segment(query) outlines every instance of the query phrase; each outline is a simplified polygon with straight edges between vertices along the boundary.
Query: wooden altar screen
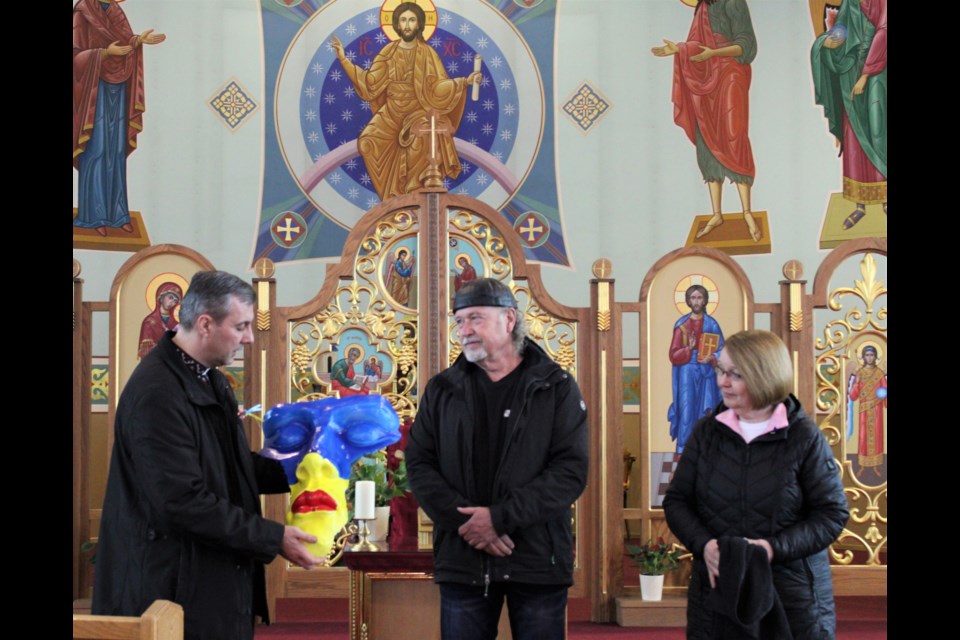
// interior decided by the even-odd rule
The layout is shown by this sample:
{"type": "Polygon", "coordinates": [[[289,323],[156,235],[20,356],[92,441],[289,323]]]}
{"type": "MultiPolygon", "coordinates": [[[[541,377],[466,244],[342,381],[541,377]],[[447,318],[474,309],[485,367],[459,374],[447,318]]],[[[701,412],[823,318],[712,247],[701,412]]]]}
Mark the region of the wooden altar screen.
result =
{"type": "Polygon", "coordinates": [[[886,272],[887,239],[862,239],[842,244],[829,253],[816,271],[811,295],[800,297],[812,344],[805,352],[809,359],[801,371],[809,371],[807,395],[801,399],[810,410],[838,460],[851,514],[848,524],[831,550],[835,593],[842,595],[887,595],[887,546],[886,403],[887,329],[886,284],[881,275],[886,272]],[[872,346],[876,352],[876,368],[882,376],[883,399],[872,389],[869,398],[865,388],[855,405],[851,384],[865,368],[858,363],[866,346],[872,346]],[[852,437],[855,429],[868,431],[860,441],[852,437]],[[875,436],[880,442],[865,442],[875,436]]]}
{"type": "MultiPolygon", "coordinates": [[[[753,325],[754,314],[767,314],[770,329],[783,337],[795,359],[798,398],[815,416],[840,461],[852,513],[851,522],[832,550],[836,593],[854,595],[886,593],[886,477],[859,478],[849,410],[845,410],[846,386],[864,346],[873,345],[886,366],[886,288],[877,276],[876,258],[886,256],[885,240],[863,240],[844,243],[822,260],[809,295],[799,262],[785,263],[779,303],[754,303],[751,285],[735,261],[711,248],[680,249],[662,257],[645,276],[638,302],[616,303],[610,261],[595,262],[590,308],[570,308],[556,302],[543,288],[538,265],[526,265],[518,237],[497,212],[471,198],[426,191],[391,200],[368,212],[349,236],[340,263],[330,266],[317,296],[300,306],[277,308],[272,264],[257,263],[258,304],[256,342],[246,352],[245,404],[269,406],[315,393],[330,393],[329,368],[349,344],[363,346],[364,355],[390,363],[374,390],[388,396],[403,416],[415,414],[417,388],[456,357],[459,348],[451,333],[450,299],[457,282],[468,278],[467,264],[480,276],[499,277],[512,284],[531,327],[531,335],[576,376],[589,408],[591,460],[587,490],[576,506],[577,563],[572,597],[589,596],[594,621],[612,620],[617,597],[636,595],[637,588],[623,583],[623,519],[641,519],[640,537],[669,533],[652,498],[649,465],[651,423],[664,421],[660,410],[653,412],[652,359],[666,355],[662,327],[653,334],[652,302],[659,280],[675,286],[670,268],[695,260],[706,261],[706,266],[679,270],[713,277],[722,272],[738,295],[726,299],[743,319],[722,318],[726,334],[753,325]],[[623,314],[640,315],[641,442],[636,470],[641,506],[623,506],[623,314]],[[418,259],[409,279],[394,280],[387,265],[398,260],[403,247],[418,259]],[[831,289],[831,277],[853,264],[861,276],[831,289]]],[[[74,597],[87,592],[83,558],[78,557],[80,544],[92,538],[98,505],[90,504],[87,468],[90,410],[90,326],[93,313],[110,311],[111,416],[124,377],[116,350],[120,287],[134,269],[187,272],[212,265],[190,249],[163,244],[137,253],[117,272],[109,303],[84,301],[77,263],[74,272],[74,597]]],[[[277,559],[268,570],[272,608],[277,597],[347,597],[350,583],[344,567],[305,572],[277,559]]],[[[268,516],[283,522],[286,497],[267,500],[268,516]]],[[[250,419],[246,424],[252,447],[260,447],[260,427],[250,419]]],[[[681,592],[685,571],[670,576],[673,591],[681,592]]],[[[105,440],[112,441],[112,419],[105,440]]]]}
{"type": "MultiPolygon", "coordinates": [[[[610,382],[606,384],[604,441],[607,461],[605,532],[601,554],[603,597],[597,599],[594,610],[594,620],[614,620],[632,627],[636,623],[617,609],[617,601],[625,595],[639,600],[639,585],[624,585],[624,533],[626,520],[640,520],[640,531],[630,531],[633,538],[644,541],[662,536],[669,542],[675,540],[667,528],[658,498],[662,499],[662,487],[653,485],[651,469],[656,465],[675,463],[675,456],[664,453],[668,447],[654,443],[656,432],[668,430],[667,410],[671,400],[670,364],[667,358],[674,322],[690,309],[684,308],[684,290],[691,285],[704,285],[711,297],[706,311],[718,319],[725,335],[749,327],[753,311],[752,287],[741,267],[724,253],[706,246],[677,249],[660,258],[645,275],[637,302],[614,303],[614,279],[608,278],[597,281],[598,315],[608,308],[610,330],[600,333],[605,375],[610,382]],[[625,432],[622,334],[626,314],[637,314],[639,321],[639,369],[638,388],[640,419],[638,440],[627,446],[625,432]],[[634,474],[640,497],[638,505],[624,506],[623,487],[624,449],[637,457],[634,474]]],[[[665,603],[672,595],[678,598],[689,576],[689,568],[666,575],[665,603]]],[[[673,615],[659,613],[659,620],[649,623],[650,611],[639,614],[649,626],[683,625],[684,600],[680,600],[673,615]]],[[[615,266],[607,265],[611,273],[615,266]]]]}
{"type": "MultiPolygon", "coordinates": [[[[862,480],[855,475],[856,444],[848,441],[853,428],[844,402],[859,354],[865,345],[875,346],[882,360],[886,354],[886,287],[877,275],[876,256],[886,256],[886,240],[869,239],[846,242],[831,252],[818,267],[812,292],[807,294],[802,265],[794,259],[784,264],[778,303],[755,303],[751,284],[740,266],[725,253],[706,247],[681,248],[662,257],[645,276],[637,302],[614,303],[613,265],[604,260],[594,273],[592,305],[598,324],[596,353],[600,370],[602,442],[605,470],[600,471],[604,495],[600,513],[604,526],[597,559],[598,589],[594,594],[594,620],[622,619],[618,608],[626,599],[639,601],[639,587],[623,582],[623,522],[640,519],[642,528],[634,536],[644,540],[662,536],[669,542],[676,541],[666,526],[651,468],[655,431],[668,427],[666,406],[671,394],[669,383],[664,388],[662,375],[670,339],[667,329],[680,313],[683,286],[704,283],[714,296],[718,290],[724,301],[717,313],[725,336],[754,325],[757,316],[768,316],[762,323],[784,340],[794,361],[796,396],[815,418],[839,462],[851,510],[850,522],[830,551],[836,595],[877,595],[886,593],[886,477],[879,472],[862,480]],[[639,314],[639,384],[640,423],[635,478],[639,487],[639,505],[624,506],[621,495],[624,464],[623,362],[622,335],[625,314],[639,314]],[[831,288],[830,281],[844,262],[850,271],[852,261],[859,261],[860,278],[831,288]],[[678,311],[666,311],[664,300],[672,292],[678,311]],[[826,317],[814,316],[814,310],[824,310],[826,317]]],[[[690,565],[667,576],[665,598],[674,597],[682,610],[690,565]]],[[[677,457],[666,457],[662,476],[667,480],[677,457]]],[[[683,617],[674,617],[669,624],[683,624],[683,617]]],[[[652,614],[639,612],[635,621],[652,614]]],[[[591,483],[599,470],[591,469],[591,483]]]]}
{"type": "MultiPolygon", "coordinates": [[[[576,563],[572,597],[590,595],[600,583],[584,569],[594,566],[600,525],[592,515],[599,512],[598,439],[601,418],[595,400],[599,393],[590,309],[566,307],[553,299],[542,284],[538,265],[527,265],[518,235],[499,213],[475,199],[430,189],[388,200],[365,214],[348,236],[339,263],[330,265],[317,294],[303,305],[275,307],[277,281],[268,259],[255,264],[259,304],[255,342],[248,354],[245,393],[249,405],[268,407],[317,394],[330,395],[345,388],[331,380],[331,369],[340,361],[354,370],[353,386],[386,396],[402,418],[415,415],[419,393],[430,377],[448,367],[460,352],[454,336],[451,303],[456,285],[476,277],[496,277],[512,287],[530,327],[530,336],[578,380],[588,405],[591,434],[591,474],[588,489],[575,508],[576,563]],[[372,376],[358,375],[366,363],[380,371],[372,376]]],[[[304,571],[278,558],[268,568],[268,589],[272,614],[278,597],[346,597],[349,592],[349,575],[343,566],[304,571]]],[[[268,518],[283,521],[287,496],[267,497],[265,511],[268,518]]],[[[261,438],[258,424],[248,419],[247,427],[252,446],[258,449],[261,438]]]]}

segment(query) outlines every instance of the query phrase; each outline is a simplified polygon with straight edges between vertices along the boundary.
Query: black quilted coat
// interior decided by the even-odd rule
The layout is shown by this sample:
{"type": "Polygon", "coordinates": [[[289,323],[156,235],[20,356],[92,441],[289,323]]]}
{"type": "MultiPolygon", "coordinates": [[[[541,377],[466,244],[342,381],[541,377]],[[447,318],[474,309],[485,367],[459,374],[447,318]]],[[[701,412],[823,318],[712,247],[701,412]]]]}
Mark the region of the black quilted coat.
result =
{"type": "Polygon", "coordinates": [[[498,558],[472,548],[456,531],[469,518],[455,510],[459,506],[479,505],[472,448],[477,401],[466,376],[473,366],[462,353],[452,366],[431,379],[424,392],[405,452],[411,488],[419,503],[434,522],[434,575],[436,581],[475,585],[488,581],[557,585],[572,585],[574,560],[570,505],[581,495],[586,483],[588,468],[588,432],[586,408],[576,382],[531,341],[527,340],[524,352],[525,365],[518,383],[518,407],[513,414],[494,481],[491,517],[497,531],[509,534],[515,545],[512,555],[498,558]]]}
{"type": "MultiPolygon", "coordinates": [[[[714,614],[703,606],[711,588],[702,554],[706,542],[723,535],[766,539],[773,548],[773,579],[795,639],[834,638],[836,624],[830,568],[826,548],[838,537],[850,514],[834,458],[823,436],[792,395],[786,401],[790,426],[758,437],[749,444],[728,427],[709,415],[697,424],[687,442],[664,501],[665,516],[670,529],[694,555],[695,561],[688,596],[688,639],[707,639],[720,637],[714,614]]],[[[727,409],[721,402],[714,415],[727,409]]]]}

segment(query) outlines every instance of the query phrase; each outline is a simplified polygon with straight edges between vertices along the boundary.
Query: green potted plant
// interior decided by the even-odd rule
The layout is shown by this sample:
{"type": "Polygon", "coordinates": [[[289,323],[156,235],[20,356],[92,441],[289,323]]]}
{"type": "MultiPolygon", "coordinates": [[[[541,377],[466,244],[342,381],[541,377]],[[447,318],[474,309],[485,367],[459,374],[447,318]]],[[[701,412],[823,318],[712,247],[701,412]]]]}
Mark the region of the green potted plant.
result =
{"type": "Polygon", "coordinates": [[[666,572],[679,568],[679,559],[682,552],[673,545],[667,545],[660,536],[654,544],[650,539],[645,545],[626,545],[627,553],[640,570],[640,576],[641,596],[644,601],[661,600],[664,576],[666,572]]]}
{"type": "Polygon", "coordinates": [[[381,450],[373,454],[359,458],[352,466],[350,479],[346,494],[347,501],[351,505],[349,518],[353,518],[356,482],[366,480],[375,482],[375,496],[376,520],[369,523],[371,533],[370,540],[384,540],[388,534],[389,512],[389,503],[393,498],[402,496],[409,492],[406,466],[401,452],[395,452],[394,466],[389,464],[386,450],[381,450]]]}

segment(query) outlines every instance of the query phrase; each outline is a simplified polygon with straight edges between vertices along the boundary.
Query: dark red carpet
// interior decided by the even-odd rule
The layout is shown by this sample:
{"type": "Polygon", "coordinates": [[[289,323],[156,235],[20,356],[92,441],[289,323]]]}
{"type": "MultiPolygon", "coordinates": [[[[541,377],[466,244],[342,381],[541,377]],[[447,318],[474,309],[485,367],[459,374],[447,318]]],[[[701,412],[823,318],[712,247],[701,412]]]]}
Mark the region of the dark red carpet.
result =
{"type": "MultiPolygon", "coordinates": [[[[349,639],[348,602],[345,598],[332,599],[280,599],[277,608],[278,622],[269,626],[258,626],[255,633],[255,639],[296,640],[345,640],[349,639]]],[[[887,597],[859,597],[845,596],[837,598],[838,626],[837,640],[885,640],[887,636],[887,597]]],[[[685,640],[685,628],[654,628],[620,627],[614,623],[600,624],[589,622],[589,607],[586,602],[571,600],[569,608],[568,639],[573,640],[600,640],[613,637],[624,637],[654,640],[685,640]]]]}

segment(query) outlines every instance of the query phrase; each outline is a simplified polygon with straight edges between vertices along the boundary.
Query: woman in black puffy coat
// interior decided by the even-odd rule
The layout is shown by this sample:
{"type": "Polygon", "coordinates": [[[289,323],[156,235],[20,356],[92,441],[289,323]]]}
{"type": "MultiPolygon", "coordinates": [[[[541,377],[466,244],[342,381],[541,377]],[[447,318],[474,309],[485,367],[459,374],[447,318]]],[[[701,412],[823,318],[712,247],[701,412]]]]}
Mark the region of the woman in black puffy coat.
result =
{"type": "Polygon", "coordinates": [[[694,555],[694,566],[688,593],[687,637],[691,639],[736,638],[741,637],[813,639],[835,638],[835,612],[827,547],[839,536],[850,515],[836,463],[825,439],[793,395],[792,361],[783,342],[773,333],[753,329],[729,336],[718,359],[717,380],[724,400],[711,415],[699,420],[688,440],[663,503],[668,527],[694,555]]]}

